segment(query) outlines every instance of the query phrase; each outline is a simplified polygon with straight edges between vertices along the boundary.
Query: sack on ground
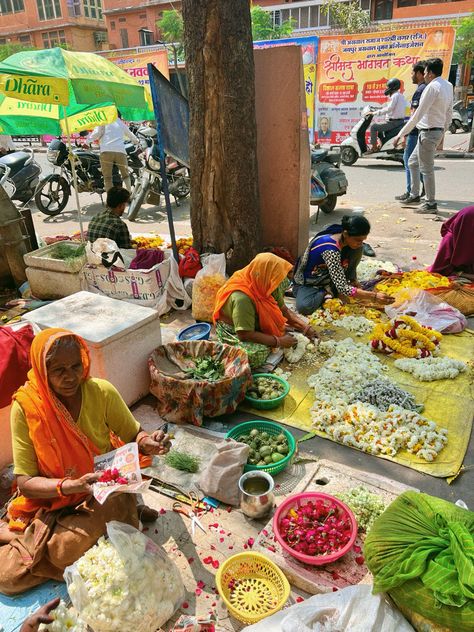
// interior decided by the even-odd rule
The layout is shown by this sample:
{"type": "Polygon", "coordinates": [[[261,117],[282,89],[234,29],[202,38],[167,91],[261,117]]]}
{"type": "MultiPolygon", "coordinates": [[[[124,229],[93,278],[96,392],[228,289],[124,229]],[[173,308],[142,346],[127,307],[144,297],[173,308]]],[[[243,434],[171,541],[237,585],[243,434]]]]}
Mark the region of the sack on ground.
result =
{"type": "Polygon", "coordinates": [[[178,272],[178,266],[170,251],[165,251],[165,257],[162,263],[157,264],[148,270],[112,270],[100,265],[92,267],[87,265],[83,270],[83,275],[88,291],[97,293],[113,298],[156,309],[159,315],[163,315],[172,309],[185,310],[190,306],[191,300],[184,288],[183,284],[178,272]]]}
{"type": "Polygon", "coordinates": [[[224,254],[212,254],[207,256],[203,264],[203,268],[196,275],[192,292],[192,315],[195,320],[200,321],[212,322],[216,296],[218,291],[224,284],[226,280],[225,275],[226,263],[224,254]]]}
{"type": "Polygon", "coordinates": [[[231,440],[227,440],[217,446],[217,452],[212,458],[199,479],[199,485],[205,496],[210,496],[228,505],[237,506],[239,503],[239,493],[238,482],[243,472],[244,466],[246,463],[250,449],[248,445],[231,440]]]}
{"type": "Polygon", "coordinates": [[[398,315],[403,314],[411,316],[422,325],[426,327],[430,327],[444,334],[454,333],[458,333],[464,330],[467,325],[467,321],[464,315],[460,311],[426,291],[414,289],[410,291],[410,298],[400,303],[395,302],[394,304],[386,306],[385,311],[390,319],[396,318],[398,315]]]}
{"type": "Polygon", "coordinates": [[[372,585],[358,585],[348,587],[333,593],[319,594],[279,612],[254,625],[244,628],[243,632],[413,632],[413,628],[393,606],[383,594],[375,596],[371,594],[372,585]]]}
{"type": "Polygon", "coordinates": [[[107,524],[108,541],[103,538],[74,564],[66,569],[64,575],[72,602],[84,621],[96,632],[154,632],[171,618],[183,600],[185,592],[179,570],[163,549],[145,535],[133,527],[114,521],[107,524]]]}
{"type": "Polygon", "coordinates": [[[474,629],[474,586],[472,580],[474,576],[474,513],[443,500],[421,493],[408,491],[397,498],[374,523],[365,540],[365,560],[374,577],[374,592],[388,592],[397,604],[410,609],[433,622],[459,632],[467,632],[474,629]]]}

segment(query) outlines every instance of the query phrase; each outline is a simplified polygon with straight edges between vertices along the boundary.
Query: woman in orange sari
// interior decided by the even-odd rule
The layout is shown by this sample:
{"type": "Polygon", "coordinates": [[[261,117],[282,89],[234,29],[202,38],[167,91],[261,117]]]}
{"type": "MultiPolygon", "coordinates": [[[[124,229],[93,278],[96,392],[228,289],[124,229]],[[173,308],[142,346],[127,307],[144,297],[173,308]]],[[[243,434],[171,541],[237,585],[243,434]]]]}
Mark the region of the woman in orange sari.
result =
{"type": "Polygon", "coordinates": [[[216,333],[221,342],[240,346],[247,351],[251,367],[255,368],[263,364],[271,349],[276,347],[289,348],[296,345],[296,339],[287,330],[293,329],[301,332],[311,338],[316,337],[316,333],[306,321],[287,308],[284,302],[285,291],[289,285],[288,277],[293,267],[289,262],[271,253],[261,253],[254,258],[249,265],[233,274],[217,294],[213,319],[216,324],[216,333]]]}
{"type": "Polygon", "coordinates": [[[30,351],[32,367],[28,374],[28,382],[15,393],[11,417],[14,464],[18,494],[8,505],[7,522],[0,522],[0,593],[11,594],[22,592],[49,579],[62,580],[64,568],[74,562],[103,535],[107,521],[115,520],[138,526],[136,498],[130,494],[113,494],[101,506],[91,497],[92,485],[100,475],[94,472],[94,457],[113,449],[112,441],[137,442],[141,455],[162,455],[169,450],[169,437],[159,430],[150,435],[143,431],[114,387],[108,381],[89,377],[90,358],[86,344],[80,337],[61,329],[45,329],[34,338],[30,351]]]}

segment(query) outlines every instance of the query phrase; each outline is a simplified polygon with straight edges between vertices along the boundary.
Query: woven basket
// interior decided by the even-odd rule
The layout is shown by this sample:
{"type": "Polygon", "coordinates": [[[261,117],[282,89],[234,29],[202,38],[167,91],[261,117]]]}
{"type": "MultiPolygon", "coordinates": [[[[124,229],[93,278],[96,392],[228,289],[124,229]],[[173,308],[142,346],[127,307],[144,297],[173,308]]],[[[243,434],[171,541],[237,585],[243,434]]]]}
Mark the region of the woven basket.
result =
{"type": "Polygon", "coordinates": [[[470,316],[474,314],[474,284],[466,285],[456,284],[448,288],[434,288],[429,291],[430,293],[457,309],[466,316],[470,316]]]}
{"type": "Polygon", "coordinates": [[[216,578],[216,584],[218,591],[230,614],[243,623],[250,625],[282,609],[290,594],[290,586],[286,578],[279,568],[264,555],[259,553],[250,553],[244,552],[228,558],[219,569],[216,578]]]}

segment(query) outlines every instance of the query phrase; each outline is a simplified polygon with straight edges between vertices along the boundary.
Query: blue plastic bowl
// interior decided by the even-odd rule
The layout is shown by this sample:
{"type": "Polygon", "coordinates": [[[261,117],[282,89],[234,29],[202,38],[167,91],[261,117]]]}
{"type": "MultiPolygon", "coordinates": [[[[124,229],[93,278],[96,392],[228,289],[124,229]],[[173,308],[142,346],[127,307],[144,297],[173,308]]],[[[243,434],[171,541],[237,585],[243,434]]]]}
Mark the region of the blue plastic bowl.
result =
{"type": "Polygon", "coordinates": [[[183,329],[178,333],[177,338],[178,341],[201,340],[208,340],[210,336],[211,328],[211,324],[203,322],[199,322],[189,326],[183,329]]]}

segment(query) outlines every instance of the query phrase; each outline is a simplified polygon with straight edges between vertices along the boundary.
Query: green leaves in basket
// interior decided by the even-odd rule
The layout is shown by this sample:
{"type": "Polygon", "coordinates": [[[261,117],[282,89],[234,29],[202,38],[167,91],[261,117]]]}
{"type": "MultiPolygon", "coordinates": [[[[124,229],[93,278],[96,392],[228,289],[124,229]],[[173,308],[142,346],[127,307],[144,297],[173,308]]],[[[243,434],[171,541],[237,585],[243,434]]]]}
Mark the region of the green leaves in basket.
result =
{"type": "Polygon", "coordinates": [[[224,364],[216,358],[209,356],[203,356],[194,360],[194,366],[184,370],[190,379],[203,380],[212,382],[220,379],[225,375],[224,364]]]}

